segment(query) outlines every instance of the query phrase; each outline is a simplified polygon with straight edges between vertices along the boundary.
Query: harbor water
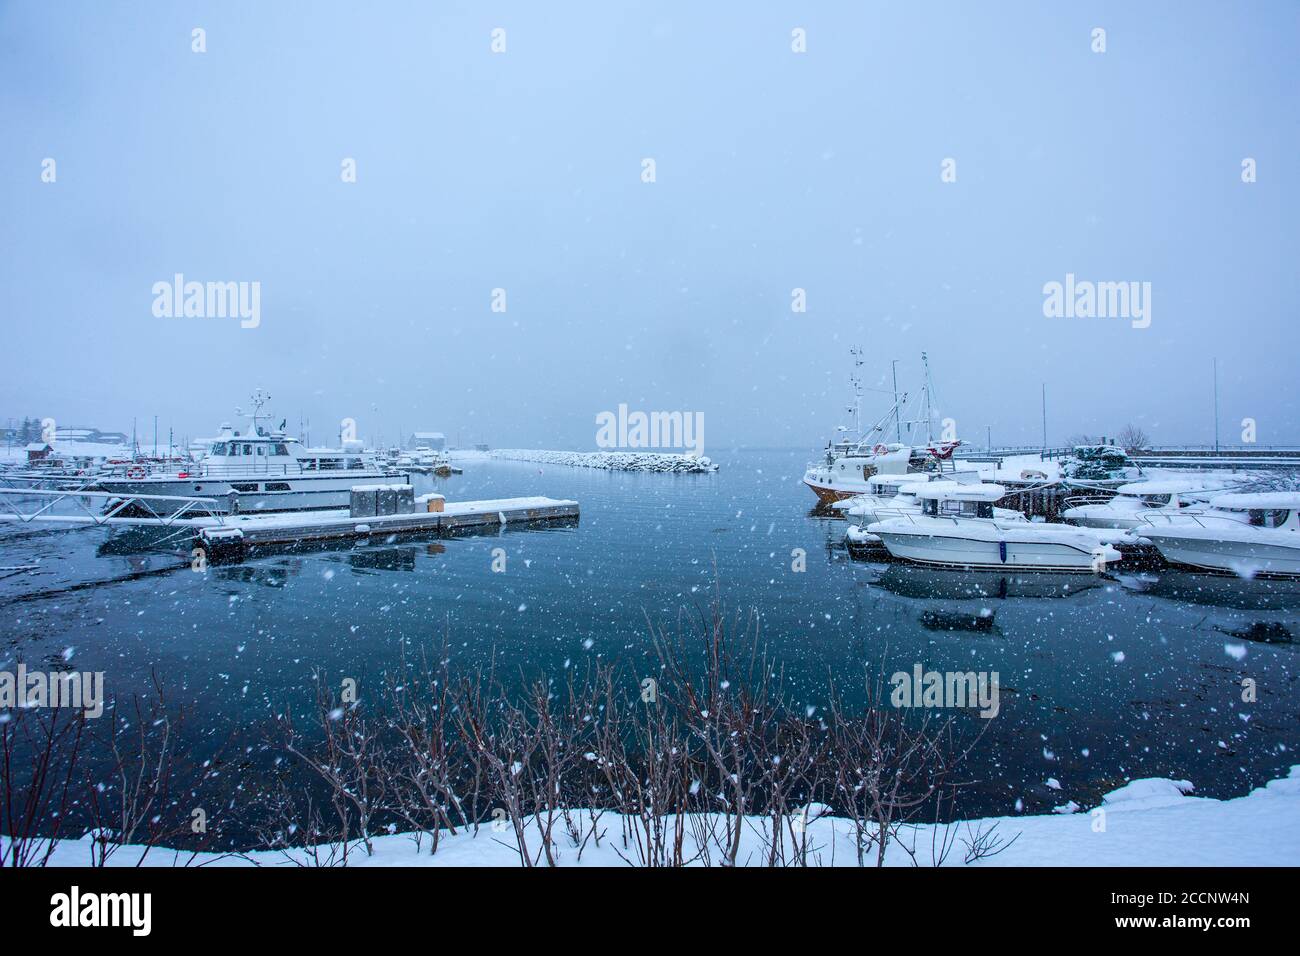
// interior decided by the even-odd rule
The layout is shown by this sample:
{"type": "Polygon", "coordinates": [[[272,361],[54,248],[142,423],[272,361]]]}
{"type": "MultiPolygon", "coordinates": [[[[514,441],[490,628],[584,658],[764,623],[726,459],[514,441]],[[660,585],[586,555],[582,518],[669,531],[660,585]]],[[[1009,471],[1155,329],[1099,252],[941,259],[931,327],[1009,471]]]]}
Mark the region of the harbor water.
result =
{"type": "Polygon", "coordinates": [[[1300,749],[1300,582],[1248,581],[1177,571],[1077,575],[944,571],[853,559],[841,544],[845,522],[812,514],[813,495],[797,481],[812,453],[802,450],[709,451],[721,470],[704,476],[624,473],[520,462],[469,460],[452,479],[416,478],[417,494],[437,490],[453,501],[541,495],[580,501],[581,520],[570,527],[501,528],[450,538],[368,539],[263,555],[238,565],[192,569],[186,534],[0,525],[1,565],[37,569],[0,576],[0,668],[24,662],[103,672],[109,695],[147,694],[156,681],[171,704],[187,708],[185,749],[196,754],[239,741],[242,786],[255,792],[272,764],[264,729],[278,711],[311,706],[316,673],[355,678],[364,698],[412,649],[448,647],[455,667],[495,664],[499,669],[558,677],[595,659],[625,661],[633,674],[651,667],[650,622],[672,627],[681,608],[706,608],[719,597],[730,613],[753,614],[791,700],[806,708],[825,708],[829,674],[848,701],[863,700],[868,677],[923,670],[998,672],[999,713],[986,722],[972,711],[956,712],[968,732],[984,730],[964,770],[963,815],[1045,813],[1074,801],[1086,807],[1128,779],[1154,776],[1193,781],[1198,796],[1235,797],[1286,773],[1300,749]]]}

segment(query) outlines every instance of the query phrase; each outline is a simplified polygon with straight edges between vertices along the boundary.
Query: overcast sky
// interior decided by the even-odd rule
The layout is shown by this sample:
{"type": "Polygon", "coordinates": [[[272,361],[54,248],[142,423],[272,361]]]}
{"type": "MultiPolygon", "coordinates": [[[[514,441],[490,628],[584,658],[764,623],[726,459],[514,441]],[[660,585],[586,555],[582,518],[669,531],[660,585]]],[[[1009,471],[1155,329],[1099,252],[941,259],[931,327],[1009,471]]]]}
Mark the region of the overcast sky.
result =
{"type": "MultiPolygon", "coordinates": [[[[972,442],[1038,443],[1041,383],[1047,382],[1049,440],[1138,423],[1159,443],[1213,439],[1211,358],[1219,358],[1222,440],[1239,441],[1242,418],[1256,418],[1260,443],[1300,441],[1296,392],[1300,3],[1246,3],[567,3],[0,2],[0,283],[5,331],[0,413],[130,431],[132,417],[207,436],[261,385],[279,416],[310,419],[315,442],[335,439],[339,419],[356,418],[362,437],[391,439],[418,429],[505,447],[594,448],[597,413],[618,408],[703,412],[706,452],[740,444],[817,447],[844,415],[852,343],[866,347],[869,383],[887,383],[892,358],[909,386],[928,350],[944,415],[972,442]],[[189,281],[260,282],[260,325],[241,329],[238,319],[156,317],[153,286],[179,273],[189,281]],[[1122,318],[1046,318],[1043,285],[1078,280],[1150,282],[1149,328],[1122,318]],[[806,289],[807,312],[792,312],[793,289],[806,289]],[[792,51],[794,29],[806,30],[806,53],[792,51]],[[1245,158],[1255,160],[1257,182],[1241,181],[1245,158]],[[493,289],[505,289],[506,312],[492,311],[493,289]],[[206,53],[193,52],[193,29],[205,30],[206,53]],[[356,182],[343,182],[344,160],[356,160],[356,182]],[[505,53],[491,51],[495,28],[504,29],[505,53]],[[943,182],[944,160],[955,160],[956,182],[943,182]]],[[[867,409],[883,415],[889,401],[872,394],[867,409]]]]}

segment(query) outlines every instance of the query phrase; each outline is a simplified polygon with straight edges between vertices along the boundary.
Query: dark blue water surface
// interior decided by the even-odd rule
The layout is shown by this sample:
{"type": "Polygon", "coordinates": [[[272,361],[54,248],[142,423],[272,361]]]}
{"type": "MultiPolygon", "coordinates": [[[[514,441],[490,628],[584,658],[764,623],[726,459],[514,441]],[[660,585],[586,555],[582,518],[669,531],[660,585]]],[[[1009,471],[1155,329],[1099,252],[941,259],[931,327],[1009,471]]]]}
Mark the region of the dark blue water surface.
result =
{"type": "Polygon", "coordinates": [[[364,695],[405,650],[448,642],[455,664],[471,666],[495,658],[498,667],[559,675],[597,659],[626,659],[633,671],[648,664],[648,619],[671,625],[681,607],[707,607],[717,592],[732,611],[755,611],[769,654],[781,667],[789,696],[806,707],[825,707],[828,674],[853,698],[869,673],[912,669],[998,671],[1002,709],[981,738],[966,773],[975,780],[962,809],[986,813],[1043,812],[1072,800],[1086,805],[1127,779],[1152,775],[1191,779],[1201,795],[1238,796],[1300,764],[1300,669],[1291,636],[1300,633],[1300,585],[1169,572],[1106,576],[940,572],[851,558],[840,544],[845,522],[811,515],[813,495],[799,483],[808,452],[759,450],[718,453],[719,473],[693,476],[623,473],[500,461],[465,461],[463,476],[421,482],[454,500],[536,495],[577,499],[583,511],[576,528],[506,529],[452,539],[404,539],[266,555],[239,565],[190,571],[187,540],[136,539],[120,531],[0,527],[1,566],[40,564],[40,571],[0,578],[0,667],[69,657],[75,670],[105,672],[110,694],[146,693],[155,675],[173,703],[192,708],[187,731],[196,750],[231,733],[253,735],[281,708],[311,703],[315,670],[358,679],[364,695]],[[1243,677],[1257,683],[1257,701],[1242,702],[1243,677]],[[792,571],[794,549],[806,551],[806,572],[792,571]],[[506,551],[506,571],[491,570],[496,548],[506,551]]]}

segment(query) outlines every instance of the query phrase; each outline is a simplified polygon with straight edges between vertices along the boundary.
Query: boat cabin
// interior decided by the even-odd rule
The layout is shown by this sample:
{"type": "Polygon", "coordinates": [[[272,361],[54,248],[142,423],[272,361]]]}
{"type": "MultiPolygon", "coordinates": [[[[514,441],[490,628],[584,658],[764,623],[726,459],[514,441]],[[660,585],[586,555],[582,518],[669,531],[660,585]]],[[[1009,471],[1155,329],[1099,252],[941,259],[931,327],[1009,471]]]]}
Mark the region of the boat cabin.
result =
{"type": "Polygon", "coordinates": [[[1140,503],[1141,507],[1166,507],[1181,508],[1193,504],[1203,504],[1211,494],[1224,490],[1225,484],[1188,480],[1184,481],[1148,481],[1125,484],[1116,489],[1116,505],[1140,503]]]}
{"type": "Polygon", "coordinates": [[[1265,492],[1261,493],[1238,493],[1221,495],[1211,499],[1210,506],[1214,511],[1227,512],[1253,527],[1280,529],[1300,530],[1300,492],[1265,492]]]}
{"type": "Polygon", "coordinates": [[[279,433],[258,432],[243,435],[223,429],[222,435],[210,441],[203,465],[209,474],[225,471],[263,471],[287,473],[340,470],[365,470],[369,465],[362,453],[355,450],[304,448],[298,440],[279,433]]]}
{"type": "Polygon", "coordinates": [[[994,503],[1007,495],[1004,486],[993,484],[963,484],[947,481],[936,481],[917,486],[908,490],[922,501],[922,514],[933,517],[944,517],[991,518],[995,516],[994,503]]]}
{"type": "Polygon", "coordinates": [[[912,494],[914,489],[907,486],[929,483],[929,475],[911,473],[913,474],[879,474],[870,476],[868,482],[871,487],[871,495],[882,498],[893,498],[900,494],[912,494]]]}

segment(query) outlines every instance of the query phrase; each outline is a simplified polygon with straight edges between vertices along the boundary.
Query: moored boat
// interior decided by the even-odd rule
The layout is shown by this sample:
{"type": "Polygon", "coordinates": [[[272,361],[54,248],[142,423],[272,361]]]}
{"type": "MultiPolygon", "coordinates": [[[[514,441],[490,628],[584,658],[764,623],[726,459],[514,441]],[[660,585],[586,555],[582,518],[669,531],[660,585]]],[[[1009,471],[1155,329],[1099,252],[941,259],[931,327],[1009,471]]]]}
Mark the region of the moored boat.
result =
{"type": "MultiPolygon", "coordinates": [[[[144,496],[216,499],[215,511],[242,512],[296,511],[348,507],[352,486],[368,483],[409,483],[404,473],[381,465],[359,447],[338,449],[304,447],[299,440],[260,424],[260,401],[256,396],[251,426],[242,433],[225,424],[217,437],[204,441],[208,451],[198,461],[161,467],[135,462],[125,465],[119,474],[100,478],[97,483],[102,490],[125,497],[144,496]]],[[[147,504],[128,508],[123,515],[149,509],[147,504]]]]}
{"type": "MultiPolygon", "coordinates": [[[[924,487],[930,492],[955,491],[980,485],[978,473],[962,471],[932,482],[926,474],[877,475],[868,480],[874,493],[853,497],[837,504],[837,508],[848,517],[858,519],[858,523],[864,526],[887,518],[922,513],[922,501],[916,492],[924,487]]],[[[994,506],[993,517],[1008,521],[1026,521],[1022,512],[994,506]]]]}
{"type": "Polygon", "coordinates": [[[1221,480],[1184,478],[1143,481],[1121,485],[1112,498],[1067,498],[1068,508],[1060,515],[1064,520],[1079,527],[1133,529],[1145,523],[1147,516],[1176,513],[1185,508],[1205,505],[1215,495],[1224,493],[1231,483],[1221,480]]]}
{"type": "Polygon", "coordinates": [[[878,537],[893,557],[928,565],[967,568],[998,568],[1051,571],[1102,571],[1123,558],[1113,544],[1126,534],[1019,521],[1006,521],[994,517],[993,502],[1005,496],[1005,489],[998,485],[986,484],[948,488],[917,485],[915,493],[922,501],[922,514],[890,518],[867,526],[864,531],[878,537]]]}
{"type": "Polygon", "coordinates": [[[872,478],[878,476],[897,476],[940,477],[960,481],[980,481],[975,469],[958,469],[952,455],[962,441],[946,435],[943,441],[933,439],[933,391],[927,356],[923,352],[924,382],[919,401],[918,419],[910,420],[903,418],[909,395],[895,393],[894,403],[883,417],[863,433],[859,431],[861,382],[854,376],[853,433],[860,437],[828,442],[822,460],[808,466],[801,480],[817,495],[820,505],[826,506],[855,496],[875,493],[872,478]],[[915,427],[925,439],[910,440],[915,427]],[[905,426],[910,441],[902,441],[905,426]],[[891,430],[896,441],[885,440],[891,430]]]}
{"type": "Polygon", "coordinates": [[[1300,577],[1300,492],[1224,493],[1211,499],[1206,510],[1190,509],[1171,515],[1150,515],[1136,533],[1149,540],[1169,563],[1205,570],[1234,574],[1244,577],[1267,576],[1300,577]]]}

